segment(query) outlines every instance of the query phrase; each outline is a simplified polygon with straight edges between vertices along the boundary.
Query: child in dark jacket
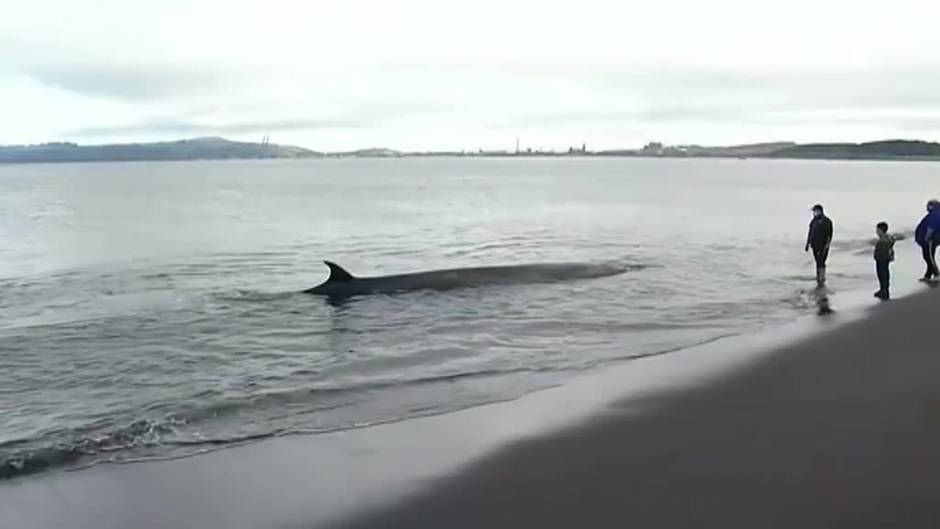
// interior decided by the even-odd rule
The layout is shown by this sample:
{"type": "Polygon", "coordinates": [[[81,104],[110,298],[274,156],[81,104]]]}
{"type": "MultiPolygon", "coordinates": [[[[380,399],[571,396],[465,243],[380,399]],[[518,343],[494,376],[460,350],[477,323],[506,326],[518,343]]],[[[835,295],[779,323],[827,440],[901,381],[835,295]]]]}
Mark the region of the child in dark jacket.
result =
{"type": "Polygon", "coordinates": [[[889,289],[890,277],[890,264],[894,259],[894,246],[896,239],[894,236],[888,233],[889,225],[885,222],[879,222],[876,227],[876,232],[878,237],[874,244],[874,257],[876,264],[876,271],[880,287],[879,291],[875,293],[875,297],[884,300],[890,299],[889,289]]]}

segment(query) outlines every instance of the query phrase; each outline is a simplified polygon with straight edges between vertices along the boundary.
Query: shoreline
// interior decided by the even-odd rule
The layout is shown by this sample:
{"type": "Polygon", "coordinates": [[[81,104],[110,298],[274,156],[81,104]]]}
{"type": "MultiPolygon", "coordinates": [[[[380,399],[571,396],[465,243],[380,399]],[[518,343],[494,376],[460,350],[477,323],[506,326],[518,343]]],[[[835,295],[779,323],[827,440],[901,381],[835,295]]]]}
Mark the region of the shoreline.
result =
{"type": "Polygon", "coordinates": [[[103,464],[74,472],[54,471],[0,483],[0,498],[9,498],[13,508],[0,509],[0,525],[31,528],[69,527],[259,527],[292,525],[317,527],[360,514],[365,509],[386,508],[424,490],[428,484],[459,472],[521,439],[542,437],[588,421],[622,398],[648,403],[660,399],[656,395],[712,384],[760,360],[784,344],[838,327],[864,315],[869,304],[843,311],[830,318],[807,317],[778,328],[723,339],[668,354],[604,367],[560,386],[532,393],[518,400],[478,406],[443,415],[435,415],[362,428],[308,436],[285,436],[186,458],[121,464],[103,464]]]}
{"type": "Polygon", "coordinates": [[[936,527],[940,522],[940,458],[935,451],[940,441],[940,386],[935,379],[940,370],[934,317],[940,306],[940,292],[923,292],[828,331],[786,346],[714,382],[636,399],[625,398],[577,426],[510,444],[463,470],[433,483],[422,492],[387,509],[370,511],[332,526],[346,529],[378,527],[621,527],[668,528],[691,527],[763,528],[822,527],[936,527]]]}
{"type": "Polygon", "coordinates": [[[602,153],[570,154],[564,153],[488,155],[447,153],[438,154],[405,154],[397,156],[353,156],[338,155],[281,157],[240,157],[218,158],[164,159],[67,160],[19,161],[0,161],[0,167],[83,165],[102,164],[168,163],[229,162],[280,162],[285,163],[319,161],[354,160],[448,159],[476,159],[497,160],[516,159],[522,160],[547,159],[613,159],[706,160],[724,160],[744,162],[752,160],[773,161],[859,162],[918,162],[925,163],[940,162],[940,156],[863,156],[851,157],[805,156],[800,157],[774,156],[728,156],[706,155],[665,156],[639,154],[610,154],[602,153]]]}
{"type": "MultiPolygon", "coordinates": [[[[698,349],[718,341],[739,340],[746,336],[767,336],[770,324],[766,322],[755,328],[707,337],[693,342],[625,357],[605,359],[593,365],[569,372],[566,379],[541,388],[535,389],[521,395],[508,397],[496,397],[490,400],[465,406],[419,413],[407,416],[376,420],[365,423],[331,428],[291,431],[281,433],[263,434],[230,443],[210,445],[188,453],[153,455],[137,457],[127,457],[117,460],[104,459],[87,461],[85,457],[82,461],[53,463],[38,469],[13,473],[0,478],[0,485],[17,480],[39,478],[49,473],[64,472],[71,473],[107,465],[139,464],[191,458],[284,437],[325,435],[375,427],[425,418],[430,418],[457,413],[476,407],[509,403],[549,388],[568,385],[572,382],[609,369],[616,369],[627,364],[656,357],[673,355],[688,349],[698,349]]],[[[800,289],[801,295],[806,297],[807,308],[813,306],[817,316],[823,315],[820,310],[829,308],[831,295],[836,296],[837,311],[847,309],[854,313],[866,306],[874,304],[865,290],[844,290],[834,294],[827,289],[824,295],[813,289],[800,289]]],[[[918,285],[901,279],[900,289],[896,283],[894,291],[902,296],[909,295],[918,285]]],[[[797,325],[800,320],[813,318],[807,314],[793,314],[791,319],[781,322],[787,326],[797,325]]],[[[611,392],[617,392],[618,388],[611,388],[611,392]]]]}

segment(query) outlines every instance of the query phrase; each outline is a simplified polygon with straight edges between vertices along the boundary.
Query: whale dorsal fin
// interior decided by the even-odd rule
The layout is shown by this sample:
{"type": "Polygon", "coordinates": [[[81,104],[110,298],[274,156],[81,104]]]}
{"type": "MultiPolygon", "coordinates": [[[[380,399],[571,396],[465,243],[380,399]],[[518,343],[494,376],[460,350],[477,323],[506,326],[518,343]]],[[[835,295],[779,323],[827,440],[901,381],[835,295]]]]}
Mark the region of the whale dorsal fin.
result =
{"type": "Polygon", "coordinates": [[[330,268],[330,275],[327,282],[345,282],[353,280],[354,276],[337,264],[330,261],[323,261],[330,268]]]}

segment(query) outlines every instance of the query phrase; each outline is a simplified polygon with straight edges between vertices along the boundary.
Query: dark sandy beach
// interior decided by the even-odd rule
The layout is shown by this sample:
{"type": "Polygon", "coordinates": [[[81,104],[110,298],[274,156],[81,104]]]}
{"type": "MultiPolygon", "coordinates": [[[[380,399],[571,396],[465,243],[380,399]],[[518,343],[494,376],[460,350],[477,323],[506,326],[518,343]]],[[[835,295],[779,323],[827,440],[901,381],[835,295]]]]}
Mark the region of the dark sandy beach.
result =
{"type": "Polygon", "coordinates": [[[717,383],[644,400],[644,412],[636,416],[637,401],[626,401],[580,426],[513,444],[454,476],[444,478],[411,499],[340,524],[344,528],[636,527],[641,528],[829,528],[940,527],[940,348],[937,323],[940,295],[928,293],[878,307],[869,317],[776,352],[762,362],[717,383]]]}

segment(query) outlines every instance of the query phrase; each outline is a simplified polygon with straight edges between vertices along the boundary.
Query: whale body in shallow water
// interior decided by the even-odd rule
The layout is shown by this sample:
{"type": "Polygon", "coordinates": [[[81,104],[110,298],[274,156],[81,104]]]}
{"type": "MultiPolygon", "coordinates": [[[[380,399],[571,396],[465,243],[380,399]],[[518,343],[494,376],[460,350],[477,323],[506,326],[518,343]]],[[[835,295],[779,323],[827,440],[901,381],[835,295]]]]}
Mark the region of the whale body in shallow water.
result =
{"type": "Polygon", "coordinates": [[[340,297],[374,294],[385,294],[421,290],[442,290],[489,285],[509,285],[547,283],[570,280],[596,278],[620,274],[627,271],[628,267],[620,264],[564,263],[497,266],[449,269],[373,277],[355,277],[340,266],[330,261],[324,261],[330,270],[330,276],[324,283],[303,291],[303,293],[340,297]]]}

